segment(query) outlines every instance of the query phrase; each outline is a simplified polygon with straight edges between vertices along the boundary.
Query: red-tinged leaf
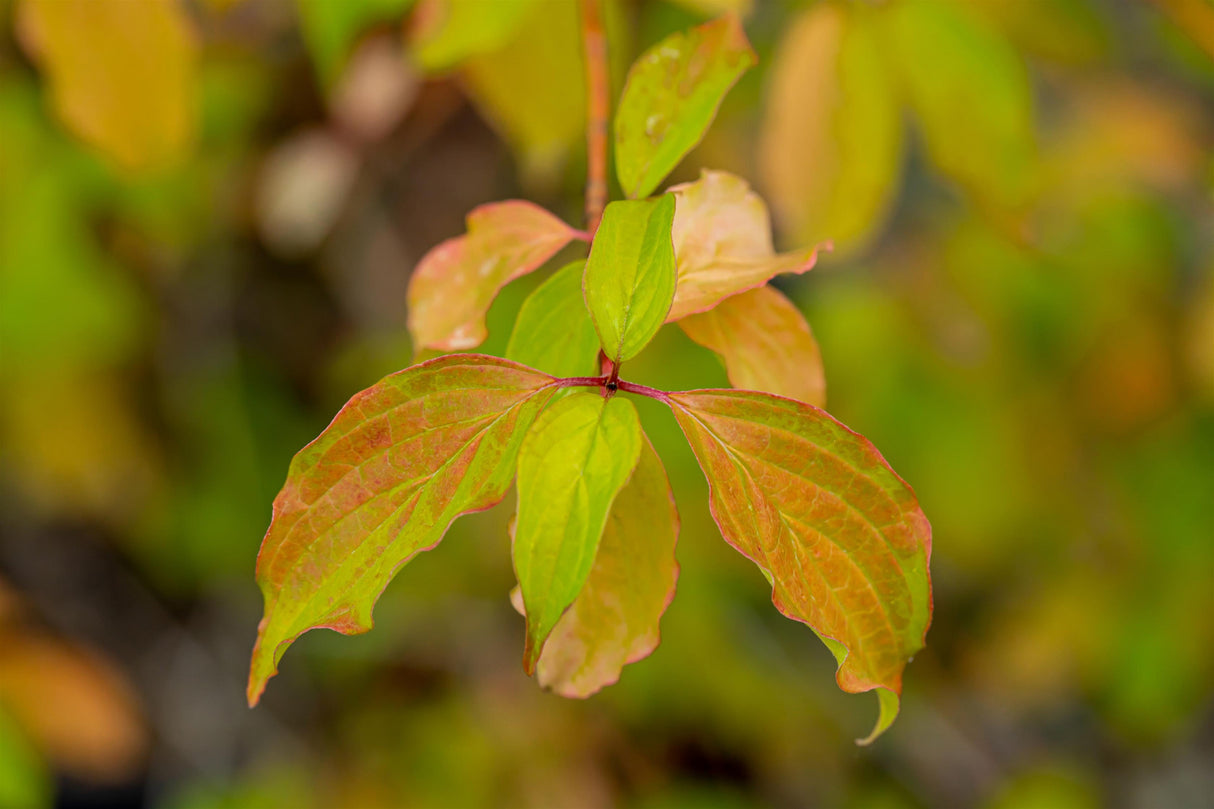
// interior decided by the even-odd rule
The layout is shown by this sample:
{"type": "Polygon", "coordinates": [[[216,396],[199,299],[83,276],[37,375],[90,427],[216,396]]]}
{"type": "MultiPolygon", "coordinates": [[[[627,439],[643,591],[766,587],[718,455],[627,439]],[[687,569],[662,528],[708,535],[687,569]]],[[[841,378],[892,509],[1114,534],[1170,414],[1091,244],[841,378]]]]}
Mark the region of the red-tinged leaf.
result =
{"type": "Polygon", "coordinates": [[[704,170],[699,181],[672,187],[668,190],[676,195],[676,210],[672,229],[678,277],[674,302],[666,322],[674,322],[688,315],[707,311],[726,298],[762,285],[776,275],[786,273],[801,274],[813,268],[819,247],[776,255],[772,242],[770,220],[766,206],[744,180],[726,172],[704,170]]]}
{"type": "MultiPolygon", "coordinates": [[[[624,665],[639,661],[652,653],[659,643],[659,621],[673,597],[679,570],[674,551],[679,531],[679,516],[661,459],[646,439],[633,475],[613,503],[590,574],[576,600],[555,626],[544,647],[536,669],[540,684],[567,698],[584,698],[618,681],[624,665]]],[[[511,601],[520,613],[526,615],[520,588],[511,592],[511,601]]]]}
{"type": "Polygon", "coordinates": [[[838,660],[837,682],[843,690],[855,693],[878,689],[880,716],[872,734],[861,743],[873,741],[896,718],[904,666],[923,644],[931,613],[930,526],[910,488],[888,465],[872,444],[817,408],[788,399],[750,391],[704,390],[669,395],[670,405],[710,484],[710,509],[726,540],[760,567],[773,585],[773,602],[784,615],[808,624],[824,641],[838,660]]]}
{"type": "Polygon", "coordinates": [[[434,548],[456,516],[492,506],[503,497],[513,478],[518,447],[531,424],[556,390],[551,377],[510,361],[479,355],[450,355],[408,368],[355,395],[339,412],[327,429],[293,458],[285,486],[274,502],[273,518],[258,557],[257,578],[267,606],[253,654],[248,691],[250,704],[255,704],[286,648],[303,632],[321,627],[352,635],[371,629],[374,602],[397,570],[419,552],[434,548]]]}
{"type": "Polygon", "coordinates": [[[778,290],[765,285],[724,300],[711,310],[682,319],[678,324],[691,339],[717,353],[724,363],[731,383],[736,388],[778,394],[819,407],[825,405],[825,378],[818,345],[804,317],[794,304],[778,290]]]}
{"type": "Polygon", "coordinates": [[[576,232],[558,218],[532,203],[514,200],[479,206],[468,214],[466,234],[441,243],[424,256],[414,272],[409,285],[409,327],[416,346],[451,351],[471,348],[481,344],[487,335],[484,317],[498,291],[509,282],[538,268],[576,236],[576,232]]]}

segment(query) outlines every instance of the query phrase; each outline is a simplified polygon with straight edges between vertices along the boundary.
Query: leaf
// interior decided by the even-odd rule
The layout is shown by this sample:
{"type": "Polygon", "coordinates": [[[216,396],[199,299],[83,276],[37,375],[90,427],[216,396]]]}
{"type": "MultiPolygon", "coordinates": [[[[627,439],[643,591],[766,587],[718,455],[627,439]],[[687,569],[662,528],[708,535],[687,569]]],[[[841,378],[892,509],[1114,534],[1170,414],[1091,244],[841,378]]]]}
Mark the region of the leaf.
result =
{"type": "Polygon", "coordinates": [[[569,226],[543,209],[529,202],[513,200],[479,206],[467,215],[467,234],[442,242],[423,257],[410,280],[408,295],[410,331],[417,349],[461,350],[478,346],[487,336],[484,316],[499,290],[511,281],[538,268],[577,235],[569,226]]]}
{"type": "Polygon", "coordinates": [[[274,501],[274,515],[258,556],[257,579],[267,603],[253,655],[248,692],[250,704],[255,704],[287,647],[302,633],[319,626],[352,635],[371,629],[374,602],[398,569],[419,552],[435,547],[456,516],[490,507],[503,497],[514,475],[516,454],[526,431],[556,390],[551,377],[506,360],[480,355],[450,355],[393,374],[351,398],[321,435],[294,456],[285,486],[274,501]]]}
{"type": "Polygon", "coordinates": [[[582,283],[585,261],[577,261],[563,267],[532,292],[522,305],[506,350],[506,357],[522,364],[539,369],[558,377],[585,376],[597,373],[599,341],[587,310],[582,290],[582,283]]]}
{"type": "Polygon", "coordinates": [[[921,127],[928,154],[941,171],[993,203],[1007,207],[1022,205],[1031,193],[1035,163],[1034,121],[1032,92],[1027,71],[1018,53],[1000,33],[988,27],[960,4],[929,0],[909,0],[884,8],[882,16],[895,75],[899,76],[921,127]]]}
{"type": "Polygon", "coordinates": [[[13,720],[7,714],[4,707],[0,705],[0,806],[17,807],[49,807],[53,805],[51,781],[45,765],[32,745],[13,720]]]}
{"type": "Polygon", "coordinates": [[[619,201],[608,204],[594,238],[584,274],[585,300],[605,354],[617,364],[634,356],[651,340],[666,319],[676,288],[675,260],[671,233],[676,201],[669,194],[655,199],[619,201]]]}
{"type": "Polygon", "coordinates": [[[897,715],[903,668],[914,653],[922,647],[932,611],[929,574],[930,526],[910,488],[888,465],[872,444],[819,409],[791,400],[749,391],[706,390],[669,394],[670,405],[709,482],[711,511],[726,540],[760,567],[773,585],[773,602],[784,615],[808,624],[824,641],[838,660],[837,682],[843,690],[854,693],[877,689],[881,716],[867,743],[884,731],[897,715]]]}
{"type": "MultiPolygon", "coordinates": [[[[569,698],[584,698],[618,681],[623,666],[646,658],[659,645],[659,620],[674,596],[679,567],[674,552],[679,530],[679,518],[666,473],[653,446],[645,439],[635,471],[613,503],[591,571],[575,601],[556,624],[544,647],[536,668],[539,684],[569,698]]],[[[525,614],[519,587],[510,594],[517,608],[525,614]]]]}
{"type": "Polygon", "coordinates": [[[647,197],[679,162],[702,139],[723,98],[739,77],[758,61],[736,16],[732,14],[691,29],[670,35],[644,53],[630,68],[615,119],[615,153],[619,182],[629,198],[647,197]]]}
{"type": "Polygon", "coordinates": [[[357,39],[367,28],[376,24],[400,19],[416,0],[342,0],[338,3],[331,0],[297,0],[300,29],[317,73],[326,89],[331,89],[341,73],[357,39]]]}
{"type": "Polygon", "coordinates": [[[730,383],[735,388],[773,393],[820,407],[825,405],[825,380],[819,348],[807,322],[795,305],[776,289],[765,285],[726,299],[710,311],[685,318],[678,323],[691,339],[718,354],[725,364],[730,383]]]}
{"type": "Polygon", "coordinates": [[[784,273],[800,274],[812,269],[816,262],[818,248],[776,254],[772,245],[770,219],[765,205],[744,180],[726,172],[705,170],[698,181],[670,187],[677,201],[672,231],[678,276],[675,299],[666,320],[672,323],[688,315],[709,310],[728,297],[762,285],[776,275],[784,273]]]}
{"type": "Polygon", "coordinates": [[[862,245],[884,220],[898,186],[903,145],[903,128],[895,84],[882,57],[880,43],[872,28],[870,12],[862,6],[822,3],[796,17],[783,39],[775,62],[762,125],[759,153],[762,183],[785,230],[800,243],[814,243],[828,238],[840,249],[862,245]]]}
{"type": "Polygon", "coordinates": [[[430,0],[421,6],[416,14],[419,23],[411,30],[410,42],[417,65],[430,72],[440,72],[452,69],[468,57],[494,50],[507,42],[535,5],[535,0],[495,0],[489,3],[482,0],[430,0]]]}
{"type": "Polygon", "coordinates": [[[197,41],[180,3],[173,0],[146,0],[137,4],[126,0],[24,0],[18,5],[16,24],[24,47],[46,74],[55,111],[73,133],[111,158],[125,170],[158,169],[181,159],[195,134],[197,41]]]}
{"type": "Polygon", "coordinates": [[[576,599],[590,573],[612,504],[637,465],[643,436],[633,403],[621,397],[607,398],[580,390],[557,402],[538,419],[524,441],[519,453],[517,522],[513,545],[514,565],[526,610],[527,626],[524,668],[531,675],[548,637],[564,611],[576,599]]]}
{"type": "Polygon", "coordinates": [[[555,183],[562,163],[571,149],[582,143],[586,117],[578,9],[576,3],[543,3],[529,12],[519,27],[501,47],[463,60],[461,70],[468,91],[477,108],[501,133],[519,159],[525,177],[555,183]]]}

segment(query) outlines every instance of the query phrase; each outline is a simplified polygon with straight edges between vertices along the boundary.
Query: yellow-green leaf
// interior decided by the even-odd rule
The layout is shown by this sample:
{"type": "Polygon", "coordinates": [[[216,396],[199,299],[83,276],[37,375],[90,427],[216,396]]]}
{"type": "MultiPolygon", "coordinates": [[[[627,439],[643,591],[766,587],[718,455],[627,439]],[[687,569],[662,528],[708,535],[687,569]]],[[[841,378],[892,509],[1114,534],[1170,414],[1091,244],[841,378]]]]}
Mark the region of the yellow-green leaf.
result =
{"type": "Polygon", "coordinates": [[[757,59],[736,16],[731,14],[684,32],[674,33],[648,50],[630,68],[615,119],[615,157],[620,184],[628,198],[647,197],[677,164],[700,141],[714,117],[722,99],[737,80],[757,59]]]}
{"type": "Polygon", "coordinates": [[[773,604],[788,617],[806,623],[823,639],[839,663],[836,679],[842,690],[855,693],[877,689],[881,714],[868,742],[885,730],[897,715],[904,666],[923,645],[931,614],[931,590],[928,569],[931,541],[930,526],[912,490],[889,466],[871,443],[818,409],[796,401],[748,391],[704,390],[669,395],[670,405],[710,484],[710,510],[725,539],[759,566],[773,586],[773,604]]]}
{"type": "Polygon", "coordinates": [[[556,403],[539,417],[524,441],[518,460],[518,512],[513,547],[514,565],[525,606],[527,629],[523,668],[531,674],[549,636],[561,615],[574,602],[590,574],[612,504],[637,465],[643,437],[634,405],[620,396],[608,399],[593,393],[576,392],[556,403]]]}
{"type": "Polygon", "coordinates": [[[895,84],[884,60],[872,24],[872,12],[861,5],[825,1],[792,20],[773,66],[770,86],[763,119],[759,155],[761,180],[784,230],[802,244],[830,239],[841,250],[864,244],[882,222],[898,187],[903,146],[903,127],[895,84]]]}
{"type": "Polygon", "coordinates": [[[577,261],[563,267],[532,292],[521,307],[506,350],[507,358],[559,377],[586,376],[597,372],[599,341],[585,304],[582,288],[584,261],[577,261]]]}
{"type": "Polygon", "coordinates": [[[634,356],[651,340],[666,319],[676,290],[675,257],[671,233],[675,209],[675,197],[664,195],[656,199],[616,201],[607,206],[594,239],[584,274],[585,300],[605,354],[617,364],[634,356]]]}
{"type": "Polygon", "coordinates": [[[537,2],[531,0],[428,0],[415,13],[415,25],[411,32],[411,45],[414,58],[420,67],[431,72],[439,72],[451,69],[470,56],[494,50],[504,44],[515,32],[537,2]]]}
{"type": "Polygon", "coordinates": [[[804,317],[794,304],[776,289],[766,285],[726,299],[709,311],[682,319],[678,324],[691,339],[717,353],[725,364],[730,383],[736,388],[778,394],[819,407],[825,404],[825,379],[819,347],[804,317]]]}
{"type": "Polygon", "coordinates": [[[253,655],[248,690],[249,704],[255,704],[287,647],[302,633],[319,626],[352,635],[371,629],[373,605],[396,571],[416,554],[434,547],[457,516],[489,507],[502,499],[514,476],[516,454],[526,432],[556,390],[551,377],[509,361],[481,355],[450,355],[417,365],[390,376],[350,399],[322,434],[293,458],[285,486],[274,501],[273,518],[257,560],[257,578],[266,602],[253,655]]]}
{"type": "Polygon", "coordinates": [[[575,236],[575,232],[561,220],[534,204],[519,199],[479,206],[467,215],[467,235],[450,239],[438,245],[424,256],[411,277],[408,292],[410,331],[417,349],[461,350],[478,346],[487,336],[484,316],[500,289],[512,280],[537,269],[575,236]]]}
{"type": "Polygon", "coordinates": [[[989,202],[1011,208],[1025,203],[1032,190],[1036,157],[1032,90],[1024,63],[1011,44],[1000,34],[960,4],[936,0],[904,0],[881,10],[892,69],[903,85],[921,129],[928,154],[939,169],[989,202]]]}
{"type": "MultiPolygon", "coordinates": [[[[584,698],[619,680],[623,666],[645,658],[659,645],[659,621],[674,595],[679,570],[674,552],[679,530],[679,517],[664,468],[652,445],[645,439],[634,474],[615,499],[589,576],[576,600],[562,616],[546,642],[535,671],[540,684],[565,697],[584,698]]],[[[511,600],[525,614],[519,588],[514,589],[511,600]]]]}
{"type": "Polygon", "coordinates": [[[55,111],[72,132],[129,171],[160,168],[180,160],[193,139],[196,123],[196,78],[197,44],[183,5],[175,0],[22,0],[17,10],[17,28],[26,49],[46,74],[55,111]]]}
{"type": "Polygon", "coordinates": [[[773,248],[769,215],[763,202],[742,179],[726,172],[705,170],[698,181],[671,187],[677,203],[672,230],[678,277],[675,299],[667,317],[668,322],[711,309],[724,299],[763,284],[776,275],[784,273],[805,273],[816,264],[818,247],[776,254],[773,248]]]}
{"type": "Polygon", "coordinates": [[[531,10],[507,42],[494,50],[472,56],[462,62],[461,71],[472,100],[489,121],[499,130],[520,160],[525,177],[551,181],[557,178],[560,166],[571,149],[582,143],[586,116],[583,73],[577,4],[572,2],[541,3],[531,10]]]}

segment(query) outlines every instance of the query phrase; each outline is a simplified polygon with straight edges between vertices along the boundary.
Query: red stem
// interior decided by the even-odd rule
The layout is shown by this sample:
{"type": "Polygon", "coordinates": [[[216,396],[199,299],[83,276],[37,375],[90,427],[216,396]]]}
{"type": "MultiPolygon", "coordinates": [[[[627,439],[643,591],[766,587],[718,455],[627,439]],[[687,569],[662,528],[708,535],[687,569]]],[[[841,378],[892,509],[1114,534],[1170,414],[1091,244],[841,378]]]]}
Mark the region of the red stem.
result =
{"type": "Polygon", "coordinates": [[[672,401],[668,393],[654,388],[618,379],[618,374],[614,373],[606,375],[593,377],[573,377],[556,379],[553,384],[558,388],[579,387],[596,387],[608,390],[608,386],[614,383],[618,390],[648,397],[662,402],[671,406],[672,401]]]}
{"type": "Polygon", "coordinates": [[[581,22],[585,67],[587,106],[587,182],[585,194],[585,227],[592,236],[597,229],[607,200],[607,156],[608,140],[609,84],[606,37],[604,32],[601,9],[601,0],[581,0],[581,22]]]}

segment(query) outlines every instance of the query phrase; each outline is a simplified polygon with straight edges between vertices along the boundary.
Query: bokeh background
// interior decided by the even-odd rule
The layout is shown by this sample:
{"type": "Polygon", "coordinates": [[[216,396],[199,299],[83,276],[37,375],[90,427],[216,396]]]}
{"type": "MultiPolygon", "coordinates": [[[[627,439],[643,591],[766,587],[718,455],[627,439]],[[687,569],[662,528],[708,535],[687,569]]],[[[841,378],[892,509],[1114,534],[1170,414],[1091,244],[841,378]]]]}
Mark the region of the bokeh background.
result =
{"type": "MultiPolygon", "coordinates": [[[[585,166],[580,46],[573,0],[297,0],[0,0],[0,807],[302,807],[1194,807],[1214,804],[1214,7],[1210,0],[904,0],[860,2],[611,1],[607,13],[616,87],[631,59],[663,36],[733,7],[742,15],[761,62],[728,97],[713,130],[670,181],[718,167],[746,176],[769,201],[782,248],[832,236],[837,248],[810,274],[778,283],[804,309],[823,348],[831,413],[871,438],[917,491],[934,528],[935,617],[926,648],[907,669],[902,718],[870,749],[853,745],[875,719],[875,700],[836,689],[831,655],[806,628],[777,615],[762,575],[723,542],[707,514],[705,484],[668,413],[639,403],[670,472],[683,518],[680,583],[656,653],[594,699],[569,702],[543,692],[520,671],[523,624],[510,605],[509,505],[459,520],[440,547],[409,564],[379,602],[376,631],[354,638],[311,632],[292,648],[259,709],[247,709],[242,686],[262,601],[252,579],[255,556],[289,460],[354,392],[411,362],[404,290],[423,252],[463,229],[463,213],[480,202],[525,196],[578,223],[585,166]]],[[[672,388],[725,385],[722,367],[670,327],[629,369],[631,379],[672,388]]],[[[501,353],[520,303],[550,269],[509,286],[491,312],[488,352],[501,353]]]]}

